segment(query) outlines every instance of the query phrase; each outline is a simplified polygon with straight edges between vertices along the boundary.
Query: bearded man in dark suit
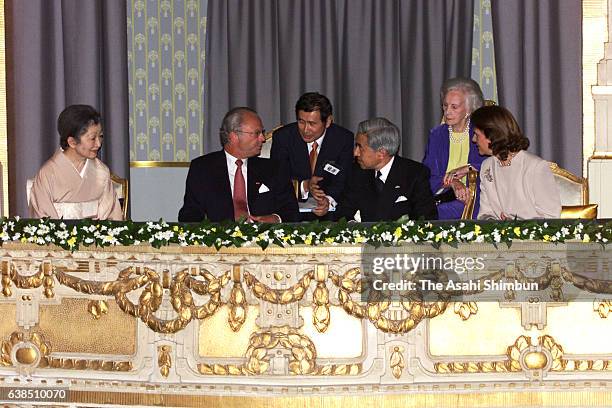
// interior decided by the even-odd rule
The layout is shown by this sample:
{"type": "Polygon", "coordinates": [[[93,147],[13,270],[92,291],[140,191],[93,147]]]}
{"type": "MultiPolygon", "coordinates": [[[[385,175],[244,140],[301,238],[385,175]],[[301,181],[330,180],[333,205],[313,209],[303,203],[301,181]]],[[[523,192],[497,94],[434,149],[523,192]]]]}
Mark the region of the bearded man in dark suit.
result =
{"type": "MultiPolygon", "coordinates": [[[[352,166],[353,134],[348,130],[333,123],[333,116],[332,105],[327,97],[316,92],[309,92],[302,95],[296,103],[295,110],[297,121],[275,131],[273,135],[270,157],[281,162],[283,171],[290,175],[290,179],[298,181],[298,197],[304,202],[311,194],[321,206],[335,206],[343,190],[352,166]]],[[[312,220],[318,218],[308,214],[302,213],[301,220],[312,220]]]]}
{"type": "Polygon", "coordinates": [[[386,118],[375,118],[364,121],[359,124],[355,141],[354,155],[358,164],[353,169],[345,190],[340,200],[334,218],[338,219],[342,218],[353,219],[356,213],[360,211],[360,220],[364,222],[383,221],[392,221],[406,215],[411,219],[423,218],[428,220],[437,219],[437,209],[429,185],[429,171],[427,167],[415,161],[401,157],[397,153],[399,149],[400,139],[399,129],[386,118]]]}
{"type": "Polygon", "coordinates": [[[231,109],[225,116],[220,131],[220,138],[223,149],[194,159],[191,163],[187,178],[183,207],[180,209],[178,219],[183,222],[199,222],[206,218],[216,222],[227,220],[247,219],[260,222],[289,222],[298,220],[298,206],[288,174],[280,172],[278,163],[272,160],[257,157],[265,140],[262,122],[255,110],[244,107],[231,109]]]}

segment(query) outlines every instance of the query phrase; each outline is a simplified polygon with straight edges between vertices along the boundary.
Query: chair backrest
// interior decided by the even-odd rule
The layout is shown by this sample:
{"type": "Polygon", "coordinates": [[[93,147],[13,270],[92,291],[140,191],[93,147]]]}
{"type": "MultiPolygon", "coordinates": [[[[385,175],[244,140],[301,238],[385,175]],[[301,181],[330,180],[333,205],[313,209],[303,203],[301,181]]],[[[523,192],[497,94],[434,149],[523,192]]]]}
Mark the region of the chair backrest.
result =
{"type": "Polygon", "coordinates": [[[26,180],[26,192],[27,204],[29,207],[31,195],[31,191],[33,186],[34,180],[34,178],[30,178],[26,180]]]}
{"type": "Polygon", "coordinates": [[[264,158],[270,158],[270,154],[272,142],[272,138],[274,131],[275,131],[283,126],[282,123],[271,130],[267,132],[266,132],[265,136],[266,142],[262,145],[262,149],[260,154],[259,157],[264,158]]]}
{"type": "Polygon", "coordinates": [[[585,205],[589,203],[588,182],[586,179],[575,175],[568,171],[560,167],[555,162],[549,162],[550,168],[553,174],[559,190],[562,206],[568,206],[585,205]]]}
{"type": "Polygon", "coordinates": [[[124,219],[127,219],[128,214],[129,202],[129,183],[127,179],[123,178],[111,173],[111,180],[113,184],[114,189],[120,203],[124,219]]]}
{"type": "Polygon", "coordinates": [[[461,219],[472,219],[476,200],[477,179],[479,171],[470,166],[467,176],[468,184],[468,199],[465,204],[461,219]]]}
{"type": "MultiPolygon", "coordinates": [[[[562,211],[561,218],[596,218],[596,205],[588,205],[588,181],[581,177],[577,176],[566,170],[560,167],[555,163],[549,162],[550,167],[559,190],[562,207],[562,211]]],[[[476,181],[478,173],[475,169],[471,169],[468,173],[469,187],[468,202],[467,200],[461,219],[471,219],[473,214],[476,195],[476,181]]]]}

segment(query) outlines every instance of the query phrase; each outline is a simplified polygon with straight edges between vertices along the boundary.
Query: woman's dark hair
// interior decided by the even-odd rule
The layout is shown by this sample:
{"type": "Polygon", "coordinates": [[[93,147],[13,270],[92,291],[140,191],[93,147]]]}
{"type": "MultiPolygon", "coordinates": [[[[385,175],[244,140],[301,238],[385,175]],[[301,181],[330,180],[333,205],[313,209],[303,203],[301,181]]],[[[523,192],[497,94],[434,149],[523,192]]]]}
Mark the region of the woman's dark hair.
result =
{"type": "Polygon", "coordinates": [[[509,153],[528,149],[530,142],[523,134],[518,124],[510,111],[505,108],[498,106],[484,106],[473,112],[471,116],[471,124],[483,132],[486,138],[490,140],[490,147],[493,155],[504,161],[508,158],[509,153]]]}
{"type": "Polygon", "coordinates": [[[101,121],[101,116],[94,108],[88,105],[70,105],[61,112],[58,118],[57,127],[60,137],[60,146],[64,149],[68,148],[68,138],[72,136],[74,138],[79,142],[82,135],[87,132],[88,128],[93,125],[98,125],[101,121]]]}

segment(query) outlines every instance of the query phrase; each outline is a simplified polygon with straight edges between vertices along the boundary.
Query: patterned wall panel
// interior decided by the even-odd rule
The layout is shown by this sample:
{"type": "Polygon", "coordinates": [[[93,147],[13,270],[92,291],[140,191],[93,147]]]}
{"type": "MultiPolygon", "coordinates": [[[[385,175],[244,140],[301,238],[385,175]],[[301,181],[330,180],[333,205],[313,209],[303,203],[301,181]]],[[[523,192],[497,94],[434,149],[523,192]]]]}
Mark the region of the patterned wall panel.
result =
{"type": "MultiPolygon", "coordinates": [[[[203,153],[201,132],[203,124],[203,86],[207,0],[127,0],[128,57],[130,110],[129,130],[130,134],[130,162],[187,162],[203,153]]],[[[474,4],[474,35],[472,55],[472,77],[480,83],[486,98],[497,101],[497,94],[491,12],[491,0],[476,0],[474,4]]]]}
{"type": "Polygon", "coordinates": [[[471,77],[479,83],[482,89],[485,99],[489,99],[498,102],[495,65],[495,61],[493,31],[491,11],[491,0],[474,0],[474,7],[472,66],[471,77]]]}
{"type": "Polygon", "coordinates": [[[129,129],[130,133],[130,161],[177,162],[187,162],[202,154],[201,132],[203,123],[202,108],[207,0],[127,0],[128,58],[130,109],[129,129]]]}

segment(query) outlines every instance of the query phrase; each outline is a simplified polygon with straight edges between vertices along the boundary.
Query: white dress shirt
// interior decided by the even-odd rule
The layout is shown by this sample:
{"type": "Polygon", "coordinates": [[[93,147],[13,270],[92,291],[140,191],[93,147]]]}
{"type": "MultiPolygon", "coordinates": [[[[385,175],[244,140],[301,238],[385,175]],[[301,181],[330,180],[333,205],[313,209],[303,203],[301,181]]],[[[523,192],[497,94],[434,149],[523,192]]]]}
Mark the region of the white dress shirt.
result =
{"type": "Polygon", "coordinates": [[[380,178],[385,184],[394,161],[394,156],[392,156],[389,162],[378,171],[381,173],[380,178]]]}

